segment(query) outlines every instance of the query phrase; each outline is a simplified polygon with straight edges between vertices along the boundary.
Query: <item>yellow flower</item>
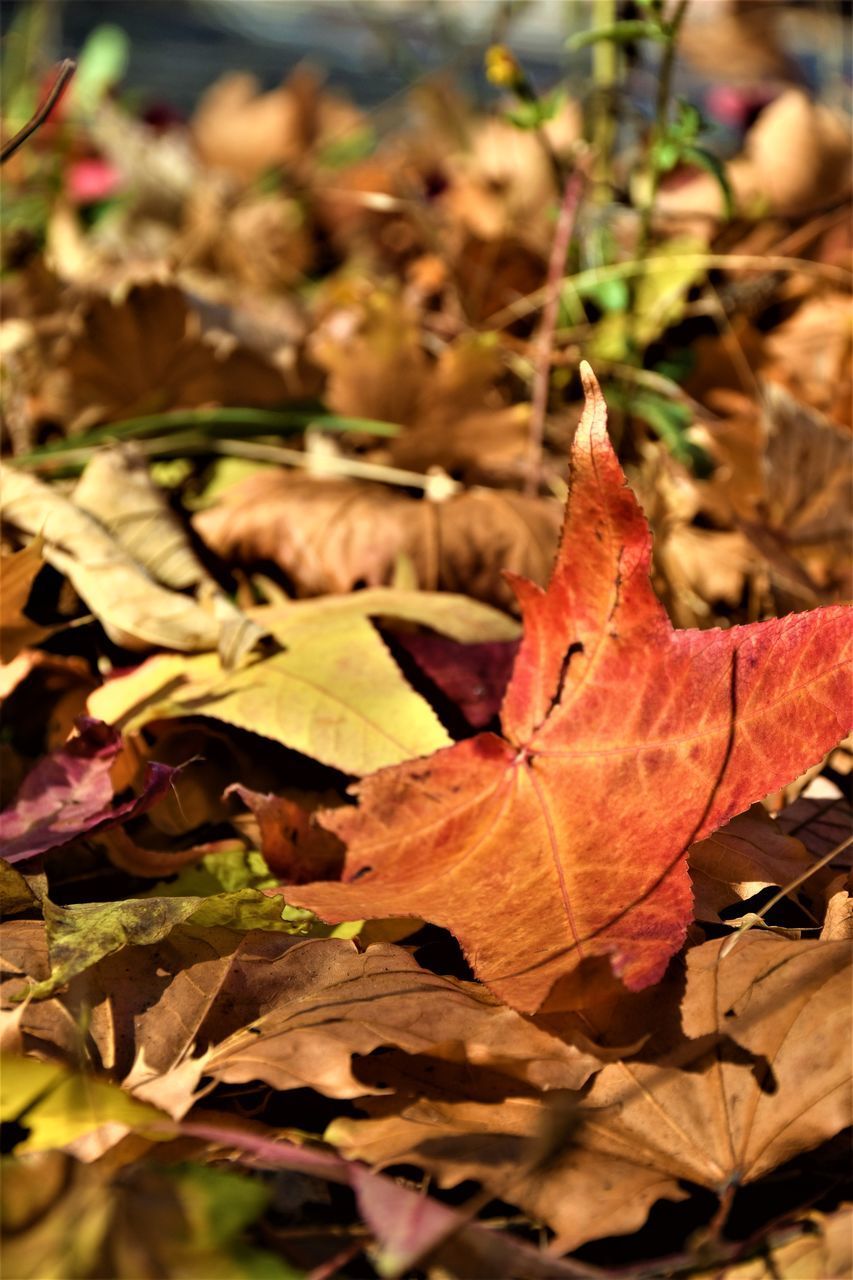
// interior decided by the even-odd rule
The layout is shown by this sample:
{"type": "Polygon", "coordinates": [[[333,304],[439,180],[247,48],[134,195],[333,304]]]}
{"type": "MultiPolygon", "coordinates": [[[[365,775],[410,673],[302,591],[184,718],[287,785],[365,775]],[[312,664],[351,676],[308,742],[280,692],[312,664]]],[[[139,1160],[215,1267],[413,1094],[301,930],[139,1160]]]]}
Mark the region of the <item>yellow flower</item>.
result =
{"type": "Polygon", "coordinates": [[[505,45],[495,44],[488,48],[485,55],[485,70],[488,81],[495,86],[507,88],[516,88],[522,83],[524,78],[522,70],[514,55],[505,45]]]}

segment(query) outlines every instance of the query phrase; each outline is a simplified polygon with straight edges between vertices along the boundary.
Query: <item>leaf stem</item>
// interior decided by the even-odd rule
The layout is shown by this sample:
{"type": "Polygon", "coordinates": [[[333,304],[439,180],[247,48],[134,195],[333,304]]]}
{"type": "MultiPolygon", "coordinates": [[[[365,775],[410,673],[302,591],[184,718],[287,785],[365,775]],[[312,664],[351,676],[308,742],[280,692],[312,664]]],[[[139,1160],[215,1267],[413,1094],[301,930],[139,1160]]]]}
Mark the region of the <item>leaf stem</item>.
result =
{"type": "Polygon", "coordinates": [[[528,463],[525,490],[528,494],[536,494],[541,480],[542,454],[550,375],[551,354],[559,306],[560,290],[567,257],[585,187],[586,175],[579,166],[569,176],[565,184],[549,260],[545,303],[538,338],[533,381],[528,463]]]}
{"type": "Polygon", "coordinates": [[[649,173],[649,186],[647,196],[642,209],[637,251],[637,259],[644,260],[648,249],[653,215],[662,172],[659,160],[660,146],[668,133],[670,104],[672,93],[672,86],[679,32],[690,0],[679,0],[673,16],[662,28],[666,38],[663,48],[656,98],[655,118],[648,155],[649,173]]]}
{"type": "Polygon", "coordinates": [[[50,444],[8,460],[18,466],[36,468],[55,462],[62,464],[67,460],[67,455],[84,456],[82,450],[93,451],[98,445],[154,435],[175,428],[190,427],[214,437],[220,434],[253,436],[297,432],[313,424],[334,432],[362,432],[376,436],[391,437],[398,435],[401,429],[399,425],[376,420],[327,414],[320,410],[304,409],[288,411],[235,408],[180,410],[130,419],[100,427],[84,435],[50,444]]]}
{"type": "Polygon", "coordinates": [[[814,874],[830,863],[853,843],[853,834],[851,834],[779,891],[757,912],[751,913],[747,921],[739,926],[736,932],[726,939],[720,952],[720,960],[730,954],[740,937],[747,932],[775,906],[814,874]]]}
{"type": "Polygon", "coordinates": [[[67,57],[60,65],[53,86],[42,104],[28,122],[10,139],[0,149],[0,165],[4,164],[46,121],[76,71],[76,61],[67,57]]]}

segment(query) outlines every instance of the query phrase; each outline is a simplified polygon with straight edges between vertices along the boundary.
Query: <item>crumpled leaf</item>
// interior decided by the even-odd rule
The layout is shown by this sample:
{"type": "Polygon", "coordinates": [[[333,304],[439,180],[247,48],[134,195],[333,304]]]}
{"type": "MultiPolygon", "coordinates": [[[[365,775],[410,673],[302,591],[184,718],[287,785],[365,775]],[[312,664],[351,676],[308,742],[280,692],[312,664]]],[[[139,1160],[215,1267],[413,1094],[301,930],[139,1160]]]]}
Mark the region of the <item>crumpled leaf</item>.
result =
{"type": "Polygon", "coordinates": [[[50,633],[51,629],[37,624],[27,617],[24,611],[36,576],[44,564],[42,538],[37,538],[22,550],[10,554],[0,553],[0,578],[4,587],[0,596],[0,662],[7,663],[14,659],[21,650],[38,643],[50,633]]]}
{"type": "Polygon", "coordinates": [[[45,542],[44,558],[65,574],[114,642],[134,650],[161,647],[190,652],[218,647],[220,627],[215,617],[192,599],[161,586],[143,570],[97,521],[52,487],[27,474],[5,466],[2,471],[2,511],[5,521],[29,533],[42,535],[45,542]]]}
{"type": "Polygon", "coordinates": [[[583,982],[583,963],[607,955],[617,976],[633,991],[657,981],[684,939],[691,908],[686,848],[820,757],[845,734],[851,704],[848,666],[851,610],[832,608],[723,631],[675,631],[647,580],[651,556],[650,533],[607,439],[605,404],[589,366],[582,366],[588,402],[572,448],[570,493],[560,552],[547,592],[513,576],[524,617],[524,635],[501,712],[505,738],[483,733],[433,757],[382,772],[359,786],[360,806],[328,814],[323,823],[348,845],[344,883],[298,886],[287,897],[329,920],[412,915],[449,928],[459,939],[478,977],[515,1008],[534,1012],[562,979],[555,999],[579,999],[567,982],[583,982]],[[785,731],[796,716],[796,736],[785,731]]]}
{"type": "Polygon", "coordinates": [[[343,850],[339,840],[331,833],[313,822],[312,812],[291,797],[260,793],[238,784],[232,784],[226,794],[236,795],[254,813],[259,828],[260,850],[271,874],[270,883],[274,884],[286,879],[290,883],[310,882],[319,876],[332,878],[342,867],[343,850]]]}
{"type": "Polygon", "coordinates": [[[74,490],[73,501],[75,506],[91,515],[112,534],[118,544],[156,581],[173,590],[197,589],[201,601],[206,602],[220,626],[218,648],[226,666],[236,666],[241,658],[253,648],[263,635],[263,630],[232,603],[201,564],[184,529],[170,508],[164,493],[151,479],[144,455],[131,442],[113,449],[100,449],[88,464],[74,490]]]}
{"type": "Polygon", "coordinates": [[[31,988],[29,995],[35,999],[44,998],[109,955],[130,946],[145,946],[158,942],[183,923],[190,922],[202,929],[225,927],[241,932],[257,929],[303,934],[309,926],[310,913],[283,906],[280,899],[270,898],[255,888],[243,889],[204,897],[177,896],[130,898],[116,902],[75,904],[67,907],[58,906],[46,899],[43,903],[51,967],[50,977],[31,988]]]}
{"type": "Polygon", "coordinates": [[[141,793],[114,806],[110,769],[122,747],[121,735],[102,722],[81,716],[77,721],[79,733],[63,747],[41,760],[25,778],[14,802],[0,813],[0,838],[3,857],[7,863],[17,863],[126,821],[146,811],[167,791],[176,770],[154,762],[148,765],[141,793]]]}
{"type": "Polygon", "coordinates": [[[312,355],[329,372],[325,400],[331,409],[343,415],[399,423],[403,429],[388,445],[388,457],[395,466],[420,472],[436,466],[468,483],[520,475],[528,444],[529,406],[508,406],[495,387],[502,372],[501,352],[492,335],[468,334],[447,345],[434,362],[428,357],[419,332],[416,313],[396,296],[374,290],[366,300],[356,332],[351,332],[354,318],[346,311],[330,317],[312,342],[312,355]]]}
{"type": "Polygon", "coordinates": [[[702,437],[720,465],[717,475],[699,489],[702,505],[717,522],[734,523],[766,561],[778,601],[792,607],[849,597],[851,576],[851,527],[849,493],[853,478],[849,434],[820,413],[794,398],[783,386],[771,381],[763,385],[763,415],[753,420],[738,417],[707,426],[702,437]]]}
{"type": "Polygon", "coordinates": [[[746,900],[771,885],[783,886],[795,880],[813,865],[814,860],[800,841],[783,834],[760,805],[755,805],[748,812],[736,817],[707,839],[692,846],[689,852],[690,870],[694,894],[694,910],[697,919],[720,922],[719,912],[739,900],[746,900]]]}
{"type": "MultiPolygon", "coordinates": [[[[597,1058],[540,1030],[473,984],[427,972],[405,951],[388,943],[375,943],[362,952],[342,938],[296,942],[255,932],[213,964],[208,959],[216,935],[207,934],[206,951],[198,951],[202,961],[177,974],[158,1002],[158,1014],[136,1022],[136,1060],[125,1087],[177,1116],[189,1108],[202,1075],[223,1084],[262,1080],[276,1089],[314,1088],[330,1097],[351,1098],[378,1091],[352,1073],[351,1058],[388,1045],[450,1061],[490,1064],[508,1078],[545,1088],[573,1084],[576,1088],[599,1066],[597,1058]],[[200,1056],[192,1056],[193,1042],[206,1047],[200,1056]]],[[[122,1020],[122,986],[115,991],[106,971],[100,976],[115,1007],[113,1020],[122,1020]]],[[[163,951],[159,962],[169,972],[175,964],[163,951]]]]}
{"type": "Polygon", "coordinates": [[[244,565],[271,560],[283,570],[301,595],[350,592],[358,585],[379,586],[391,583],[398,558],[405,554],[415,568],[418,584],[426,591],[460,592],[503,608],[513,608],[515,599],[500,573],[506,568],[544,584],[554,554],[559,528],[559,507],[552,499],[531,497],[508,490],[471,489],[440,502],[417,499],[373,483],[297,476],[272,468],[236,484],[218,505],[195,516],[194,524],[201,537],[224,559],[244,565]]]}
{"type": "Polygon", "coordinates": [[[127,675],[108,682],[91,696],[90,710],[130,730],[156,718],[203,714],[269,738],[356,776],[444,746],[450,740],[428,703],[410,688],[369,618],[378,615],[416,621],[464,639],[473,632],[500,639],[515,633],[514,621],[476,602],[415,592],[371,591],[337,599],[255,609],[250,616],[286,648],[231,672],[223,672],[213,655],[190,659],[157,656],[127,675]]]}
{"type": "Polygon", "coordinates": [[[560,1145],[545,1168],[535,1165],[535,1138],[555,1126],[548,1099],[512,1097],[499,1106],[431,1097],[362,1099],[359,1103],[374,1119],[335,1119],[325,1135],[349,1158],[363,1158],[380,1167],[403,1163],[426,1169],[446,1188],[470,1178],[555,1229],[558,1249],[570,1251],[588,1240],[639,1229],[656,1199],[683,1199],[682,1179],[724,1194],[728,1186],[750,1183],[799,1152],[810,1149],[850,1122],[849,1063],[837,1046],[850,1043],[850,949],[847,944],[780,940],[771,933],[750,932],[732,953],[721,958],[722,939],[690,950],[684,1007],[685,1031],[703,1038],[693,1041],[659,1025],[640,1057],[605,1065],[575,1107],[571,1139],[560,1145]],[[727,1033],[733,1028],[733,1039],[750,1052],[734,1052],[727,1033]]]}

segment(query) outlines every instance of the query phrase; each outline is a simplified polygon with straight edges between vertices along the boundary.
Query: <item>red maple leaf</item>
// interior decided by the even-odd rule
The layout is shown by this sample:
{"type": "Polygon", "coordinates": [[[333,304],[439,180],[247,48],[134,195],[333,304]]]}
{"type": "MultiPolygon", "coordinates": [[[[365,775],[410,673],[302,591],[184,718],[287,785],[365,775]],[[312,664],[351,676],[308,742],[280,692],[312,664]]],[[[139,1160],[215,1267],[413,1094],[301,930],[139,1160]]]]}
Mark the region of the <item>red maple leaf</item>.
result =
{"type": "Polygon", "coordinates": [[[517,576],[510,577],[523,611],[524,636],[502,706],[503,737],[484,733],[431,756],[381,771],[358,785],[359,807],[328,813],[323,821],[348,847],[343,883],[314,883],[285,893],[289,902],[312,909],[325,921],[415,915],[456,934],[477,976],[508,1003],[526,1012],[537,1009],[560,979],[564,987],[583,961],[607,955],[616,974],[633,990],[656,982],[683,941],[692,910],[686,858],[688,847],[820,759],[847,731],[851,704],[850,671],[844,660],[853,609],[837,606],[726,630],[674,630],[650,585],[651,534],[607,438],[605,401],[589,366],[581,365],[587,404],[572,447],[569,497],[557,561],[547,591],[517,576]]]}

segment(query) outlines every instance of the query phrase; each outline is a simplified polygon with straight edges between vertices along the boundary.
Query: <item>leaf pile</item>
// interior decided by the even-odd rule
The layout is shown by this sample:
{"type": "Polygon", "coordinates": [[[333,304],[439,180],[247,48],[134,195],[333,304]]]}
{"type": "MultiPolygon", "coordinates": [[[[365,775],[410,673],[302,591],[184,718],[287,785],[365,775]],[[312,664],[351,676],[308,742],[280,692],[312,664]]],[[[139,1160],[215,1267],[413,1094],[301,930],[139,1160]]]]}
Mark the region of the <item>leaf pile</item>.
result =
{"type": "MultiPolygon", "coordinates": [[[[711,174],[696,169],[662,182],[647,244],[605,233],[590,194],[565,265],[554,336],[542,347],[558,175],[584,167],[581,106],[562,92],[486,116],[424,83],[413,114],[388,134],[303,67],[269,94],[237,74],[209,90],[189,126],[146,124],[104,90],[84,57],[75,95],[8,167],[11,217],[3,343],[0,1032],[5,1274],[25,1280],[161,1277],[516,1277],[520,1280],[835,1277],[850,1274],[851,952],[849,741],[853,708],[849,590],[850,346],[844,311],[838,119],[794,87],[777,92],[728,168],[735,216],[725,223],[711,174]],[[806,122],[814,165],[766,179],[769,140],[806,122]],[[740,266],[764,253],[773,263],[750,300],[740,266]]],[[[695,22],[684,35],[688,57],[713,57],[695,22]]],[[[749,56],[749,20],[729,16],[749,56]]],[[[115,29],[94,52],[115,56],[115,29]]]]}

